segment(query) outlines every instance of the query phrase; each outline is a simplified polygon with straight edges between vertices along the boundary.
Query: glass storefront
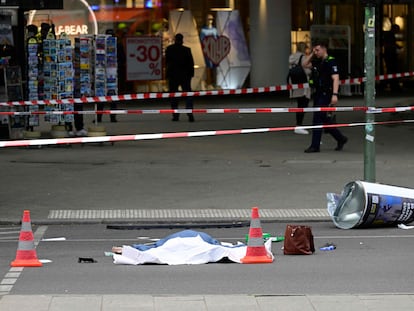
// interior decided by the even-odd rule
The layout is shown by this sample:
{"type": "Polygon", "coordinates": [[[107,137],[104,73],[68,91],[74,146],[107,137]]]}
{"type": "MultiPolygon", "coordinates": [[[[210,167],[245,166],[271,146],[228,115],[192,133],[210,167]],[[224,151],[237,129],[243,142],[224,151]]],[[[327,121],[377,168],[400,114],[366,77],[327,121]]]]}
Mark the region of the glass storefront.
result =
{"type": "MultiPolygon", "coordinates": [[[[207,16],[222,10],[235,10],[239,12],[242,28],[250,50],[253,48],[249,45],[251,33],[251,24],[249,8],[253,5],[260,5],[264,2],[274,0],[202,0],[198,1],[182,0],[64,0],[64,10],[45,10],[31,11],[26,15],[28,24],[32,23],[38,25],[45,22],[55,24],[56,35],[62,32],[68,33],[70,37],[86,33],[91,34],[117,32],[127,35],[159,35],[168,32],[170,12],[178,9],[191,10],[198,32],[208,23],[207,16]]],[[[361,0],[346,0],[342,1],[328,0],[291,0],[291,42],[280,42],[280,46],[290,51],[294,50],[296,42],[301,41],[311,44],[311,29],[313,25],[336,25],[349,27],[350,35],[349,67],[351,71],[346,73],[353,77],[358,77],[363,74],[364,60],[364,8],[361,0]]],[[[398,70],[403,72],[410,71],[414,65],[412,54],[414,47],[414,40],[412,36],[414,25],[413,17],[414,5],[411,1],[393,1],[383,0],[377,8],[377,74],[387,73],[384,57],[384,34],[388,34],[392,25],[398,25],[398,30],[395,34],[396,40],[399,47],[397,54],[398,70]]],[[[277,30],[273,30],[275,35],[277,41],[277,30]]],[[[165,40],[164,45],[170,42],[165,40]]]]}
{"type": "Polygon", "coordinates": [[[115,30],[120,27],[129,35],[141,35],[156,34],[168,22],[169,12],[178,9],[190,10],[199,29],[208,22],[206,18],[209,13],[222,9],[236,9],[241,13],[243,24],[247,29],[248,17],[248,6],[249,0],[204,1],[151,0],[63,0],[65,13],[60,10],[40,10],[29,12],[28,23],[37,24],[43,22],[55,23],[57,32],[59,33],[66,30],[70,35],[87,31],[91,34],[94,33],[104,33],[110,30],[115,30]],[[72,20],[70,24],[67,16],[71,16],[72,20]]]}
{"type": "MultiPolygon", "coordinates": [[[[364,6],[363,1],[354,0],[336,1],[332,0],[312,1],[311,0],[303,1],[294,0],[292,3],[292,32],[305,33],[310,30],[312,25],[342,25],[350,27],[351,35],[351,49],[350,53],[351,63],[351,76],[358,77],[363,74],[364,60],[364,6]]],[[[397,51],[397,57],[395,61],[398,65],[398,71],[402,72],[411,71],[414,65],[414,60],[412,54],[414,43],[414,39],[412,35],[414,28],[414,19],[412,18],[414,11],[414,6],[412,1],[406,0],[398,1],[384,0],[377,6],[376,13],[376,26],[377,30],[376,37],[377,45],[376,62],[377,74],[383,74],[388,73],[384,59],[384,39],[391,30],[391,25],[398,25],[398,29],[395,34],[397,44],[399,47],[397,51]]]]}
{"type": "Polygon", "coordinates": [[[412,40],[409,36],[408,28],[409,28],[408,22],[409,18],[409,8],[408,4],[384,4],[382,8],[381,29],[382,36],[381,39],[381,64],[382,72],[387,73],[392,73],[388,67],[387,69],[387,47],[389,38],[394,39],[397,46],[397,52],[394,60],[389,60],[397,63],[397,67],[394,69],[400,72],[409,66],[408,52],[409,48],[408,40],[412,40]]]}
{"type": "MultiPolygon", "coordinates": [[[[133,36],[158,36],[163,38],[162,49],[173,42],[172,38],[176,32],[183,32],[186,37],[185,44],[191,47],[195,61],[196,74],[193,80],[193,89],[200,89],[213,88],[217,86],[224,88],[240,88],[247,76],[250,66],[250,60],[244,56],[248,53],[248,48],[244,33],[244,25],[247,25],[247,8],[236,9],[244,3],[248,3],[248,0],[212,1],[134,0],[63,0],[63,10],[52,9],[30,10],[25,12],[26,24],[42,30],[44,25],[51,26],[50,30],[58,39],[62,34],[66,34],[73,44],[78,35],[114,34],[123,45],[124,52],[128,49],[126,38],[133,36]],[[211,41],[209,46],[202,49],[201,30],[209,23],[207,16],[214,16],[217,24],[219,15],[222,21],[221,32],[229,31],[233,46],[231,50],[222,49],[223,40],[211,41]],[[209,48],[211,53],[221,53],[220,60],[235,53],[231,60],[227,59],[226,67],[222,71],[206,69],[203,55],[209,48]],[[220,80],[223,85],[201,85],[207,82],[206,75],[215,76],[212,80],[220,80]],[[244,60],[240,55],[243,47],[244,60]],[[237,11],[236,15],[230,15],[232,11],[237,11]],[[242,81],[235,76],[243,76],[242,81]],[[183,11],[190,14],[182,14],[183,11]]],[[[145,91],[154,90],[147,87],[139,88],[139,84],[156,85],[149,78],[147,82],[139,80],[132,81],[135,89],[130,88],[129,91],[145,91]]],[[[165,90],[165,81],[161,81],[156,91],[165,90]]],[[[128,70],[129,63],[127,57],[126,66],[128,70]]],[[[29,32],[25,30],[26,40],[29,32]]],[[[215,60],[218,55],[211,55],[215,60]]],[[[27,67],[22,62],[22,68],[27,67]]],[[[162,72],[164,68],[156,70],[162,72]]],[[[216,23],[214,27],[219,27],[216,23]]],[[[43,41],[46,36],[42,36],[43,41]]],[[[219,67],[218,62],[215,67],[219,67]]]]}

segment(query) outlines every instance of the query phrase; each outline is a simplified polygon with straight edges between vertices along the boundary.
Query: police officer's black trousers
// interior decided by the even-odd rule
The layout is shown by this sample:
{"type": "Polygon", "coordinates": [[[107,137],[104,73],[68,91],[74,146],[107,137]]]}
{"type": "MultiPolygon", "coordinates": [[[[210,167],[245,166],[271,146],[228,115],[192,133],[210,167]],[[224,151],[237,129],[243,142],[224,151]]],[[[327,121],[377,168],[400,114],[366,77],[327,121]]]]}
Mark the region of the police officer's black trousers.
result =
{"type": "MultiPolygon", "coordinates": [[[[318,125],[322,125],[329,124],[333,121],[328,116],[328,112],[314,112],[313,117],[313,124],[314,126],[318,125]]],[[[318,96],[315,96],[314,101],[314,107],[329,107],[331,99],[331,94],[322,94],[318,96]]],[[[317,129],[313,129],[312,134],[312,140],[311,147],[319,150],[323,129],[319,128],[317,129]]],[[[326,128],[325,131],[334,137],[337,142],[342,142],[345,138],[343,134],[336,128],[326,128]]]]}

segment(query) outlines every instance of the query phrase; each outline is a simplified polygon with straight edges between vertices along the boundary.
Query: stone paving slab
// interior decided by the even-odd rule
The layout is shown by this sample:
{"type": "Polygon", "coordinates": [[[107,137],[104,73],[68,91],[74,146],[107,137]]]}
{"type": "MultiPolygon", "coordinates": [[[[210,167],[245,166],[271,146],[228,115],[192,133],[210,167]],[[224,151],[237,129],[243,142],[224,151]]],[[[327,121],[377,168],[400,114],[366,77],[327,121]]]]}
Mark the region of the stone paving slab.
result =
{"type": "Polygon", "coordinates": [[[235,310],[258,311],[329,311],[333,310],[373,311],[383,311],[394,310],[403,311],[414,310],[414,294],[381,294],[376,295],[315,295],[281,296],[230,295],[213,295],[165,296],[137,295],[17,295],[8,295],[0,296],[0,310],[4,311],[27,310],[46,311],[101,310],[105,311],[120,310],[163,311],[226,311],[235,310]]]}

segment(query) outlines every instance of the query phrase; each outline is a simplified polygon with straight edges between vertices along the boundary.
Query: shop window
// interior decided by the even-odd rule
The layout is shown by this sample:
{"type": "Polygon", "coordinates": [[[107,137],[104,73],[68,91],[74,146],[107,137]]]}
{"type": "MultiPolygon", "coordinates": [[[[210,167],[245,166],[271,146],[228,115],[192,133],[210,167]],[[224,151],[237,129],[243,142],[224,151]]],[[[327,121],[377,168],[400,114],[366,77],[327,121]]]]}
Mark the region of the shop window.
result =
{"type": "Polygon", "coordinates": [[[355,32],[354,34],[356,24],[355,17],[355,6],[352,4],[337,4],[333,5],[325,5],[324,10],[324,23],[328,25],[345,25],[351,27],[351,42],[353,43],[355,36],[355,32]]]}
{"type": "Polygon", "coordinates": [[[311,25],[313,22],[313,18],[314,12],[311,0],[304,1],[302,0],[293,0],[291,9],[292,13],[292,31],[300,31],[309,30],[311,25]]]}
{"type": "Polygon", "coordinates": [[[382,12],[381,43],[382,61],[381,65],[383,66],[382,71],[386,73],[393,73],[392,71],[402,72],[407,70],[408,66],[407,24],[408,12],[408,4],[384,4],[382,7],[382,12]],[[387,67],[387,62],[390,64],[395,63],[397,67],[390,70],[387,67]],[[390,59],[389,55],[394,54],[394,60],[390,59]],[[394,52],[389,50],[394,49],[394,52]]]}
{"type": "Polygon", "coordinates": [[[348,4],[340,4],[336,5],[325,5],[324,16],[325,14],[325,24],[340,25],[347,25],[352,26],[355,22],[355,12],[354,5],[348,4]]]}

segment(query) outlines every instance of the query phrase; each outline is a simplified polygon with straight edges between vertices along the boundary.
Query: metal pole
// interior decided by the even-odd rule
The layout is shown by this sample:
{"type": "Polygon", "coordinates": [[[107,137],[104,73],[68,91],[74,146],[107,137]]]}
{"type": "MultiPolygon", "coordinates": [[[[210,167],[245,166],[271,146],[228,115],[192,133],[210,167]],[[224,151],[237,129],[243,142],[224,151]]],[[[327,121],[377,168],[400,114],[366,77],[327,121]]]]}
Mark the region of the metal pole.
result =
{"type": "Polygon", "coordinates": [[[365,8],[365,73],[366,77],[365,90],[365,102],[368,109],[366,115],[365,137],[364,160],[364,180],[370,182],[375,182],[376,176],[375,129],[373,122],[375,122],[375,117],[373,113],[369,113],[370,107],[375,107],[375,4],[367,1],[367,5],[365,8]]]}

